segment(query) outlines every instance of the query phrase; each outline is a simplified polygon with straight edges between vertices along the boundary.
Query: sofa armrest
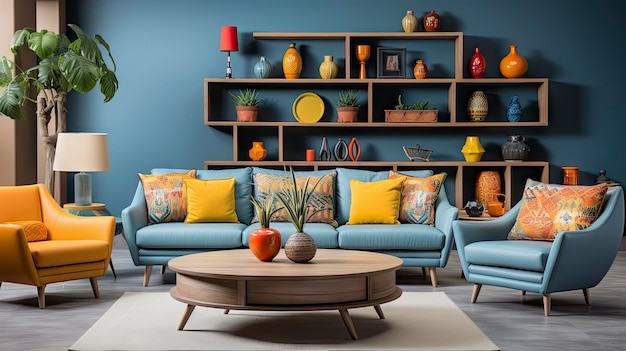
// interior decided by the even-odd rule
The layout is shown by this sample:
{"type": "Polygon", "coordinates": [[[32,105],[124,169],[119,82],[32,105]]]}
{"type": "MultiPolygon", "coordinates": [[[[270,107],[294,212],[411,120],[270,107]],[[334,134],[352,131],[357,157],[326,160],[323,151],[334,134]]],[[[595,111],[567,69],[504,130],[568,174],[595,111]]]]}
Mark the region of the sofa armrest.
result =
{"type": "Polygon", "coordinates": [[[24,233],[20,225],[12,224],[0,224],[0,282],[5,281],[33,285],[37,286],[41,285],[39,279],[24,233]]]}
{"type": "Polygon", "coordinates": [[[147,220],[148,216],[147,211],[147,206],[142,186],[140,182],[139,182],[131,204],[122,210],[121,215],[123,227],[123,232],[132,258],[135,265],[139,265],[138,258],[138,247],[136,243],[136,232],[148,224],[147,220]]]}
{"type": "Polygon", "coordinates": [[[435,211],[435,228],[439,229],[444,234],[445,238],[444,248],[442,248],[440,266],[441,268],[446,266],[450,251],[452,248],[454,240],[453,233],[452,224],[458,217],[459,209],[450,204],[445,193],[445,189],[442,188],[440,192],[443,192],[444,196],[439,197],[435,211]]]}

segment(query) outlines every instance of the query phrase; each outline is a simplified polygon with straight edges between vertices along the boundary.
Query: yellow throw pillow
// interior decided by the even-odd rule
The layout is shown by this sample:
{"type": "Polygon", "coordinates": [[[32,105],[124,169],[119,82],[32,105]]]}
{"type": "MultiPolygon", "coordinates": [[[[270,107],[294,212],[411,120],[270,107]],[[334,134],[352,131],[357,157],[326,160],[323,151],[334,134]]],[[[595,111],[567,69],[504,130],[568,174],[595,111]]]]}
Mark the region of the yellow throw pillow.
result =
{"type": "Polygon", "coordinates": [[[528,179],[523,194],[521,206],[515,223],[507,238],[511,240],[538,240],[553,241],[558,233],[565,231],[574,231],[588,228],[599,216],[608,188],[608,184],[601,184],[590,186],[570,186],[554,184],[546,184],[528,179]]]}
{"type": "Polygon", "coordinates": [[[184,220],[187,213],[187,203],[185,189],[183,181],[184,178],[196,178],[196,170],[194,169],[184,173],[172,173],[161,175],[150,175],[138,174],[143,187],[147,205],[148,215],[148,224],[152,224],[166,222],[179,222],[184,220]]]}
{"type": "Polygon", "coordinates": [[[235,178],[222,179],[218,180],[205,180],[185,178],[184,181],[186,187],[187,199],[187,215],[183,223],[200,223],[204,222],[225,223],[235,223],[239,222],[235,210],[235,198],[234,194],[235,186],[235,178]]]}
{"type": "Polygon", "coordinates": [[[410,177],[394,171],[390,171],[389,175],[389,179],[402,177],[406,177],[402,187],[399,215],[400,222],[405,223],[424,224],[434,226],[435,222],[435,209],[440,189],[447,175],[446,173],[441,173],[426,177],[410,177]]]}
{"type": "Polygon", "coordinates": [[[382,180],[371,182],[363,182],[352,179],[350,180],[351,196],[350,216],[347,224],[399,224],[398,217],[402,186],[406,177],[382,180]]]}
{"type": "Polygon", "coordinates": [[[29,242],[39,241],[43,241],[47,240],[48,234],[47,229],[44,223],[39,221],[13,221],[8,223],[20,225],[25,233],[26,240],[29,242]]]}

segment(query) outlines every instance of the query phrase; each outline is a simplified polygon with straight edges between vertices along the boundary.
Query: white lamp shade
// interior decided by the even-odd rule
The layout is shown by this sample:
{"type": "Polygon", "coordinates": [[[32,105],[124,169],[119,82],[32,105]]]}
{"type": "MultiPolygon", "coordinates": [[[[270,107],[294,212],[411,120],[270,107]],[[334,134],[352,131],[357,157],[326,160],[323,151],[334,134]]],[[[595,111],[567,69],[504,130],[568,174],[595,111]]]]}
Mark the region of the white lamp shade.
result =
{"type": "Polygon", "coordinates": [[[57,171],[74,172],[87,172],[106,171],[110,170],[107,133],[59,133],[57,141],[55,158],[53,166],[53,170],[57,171]]]}

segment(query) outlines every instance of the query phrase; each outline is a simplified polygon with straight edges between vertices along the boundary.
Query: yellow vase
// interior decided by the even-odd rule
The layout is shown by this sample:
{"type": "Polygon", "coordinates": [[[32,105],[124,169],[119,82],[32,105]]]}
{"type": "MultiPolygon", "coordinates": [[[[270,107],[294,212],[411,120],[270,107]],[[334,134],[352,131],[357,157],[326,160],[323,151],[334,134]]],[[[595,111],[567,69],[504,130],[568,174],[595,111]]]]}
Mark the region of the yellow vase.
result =
{"type": "Polygon", "coordinates": [[[466,136],[466,142],[463,147],[461,151],[463,154],[466,162],[476,162],[480,161],[481,157],[485,151],[481,144],[478,136],[466,136]]]}
{"type": "Polygon", "coordinates": [[[337,76],[338,68],[337,64],[333,62],[333,56],[327,55],[328,56],[324,56],[324,61],[320,64],[319,68],[319,72],[322,79],[332,79],[336,77],[337,76]]]}
{"type": "Polygon", "coordinates": [[[526,59],[517,53],[517,45],[510,45],[510,53],[501,60],[500,65],[500,71],[503,76],[507,78],[517,78],[523,76],[527,72],[528,66],[526,59]]]}
{"type": "Polygon", "coordinates": [[[418,25],[418,21],[417,17],[413,14],[413,11],[409,10],[403,18],[402,21],[402,26],[404,30],[404,32],[408,33],[413,32],[417,29],[418,25]]]}
{"type": "Polygon", "coordinates": [[[249,151],[249,157],[254,161],[259,161],[264,160],[267,155],[267,151],[264,147],[264,143],[262,142],[253,142],[252,148],[249,151]]]}
{"type": "Polygon", "coordinates": [[[283,57],[283,72],[286,79],[296,79],[300,76],[302,69],[303,61],[302,63],[302,58],[295,46],[295,43],[290,43],[289,47],[286,51],[283,57]]]}

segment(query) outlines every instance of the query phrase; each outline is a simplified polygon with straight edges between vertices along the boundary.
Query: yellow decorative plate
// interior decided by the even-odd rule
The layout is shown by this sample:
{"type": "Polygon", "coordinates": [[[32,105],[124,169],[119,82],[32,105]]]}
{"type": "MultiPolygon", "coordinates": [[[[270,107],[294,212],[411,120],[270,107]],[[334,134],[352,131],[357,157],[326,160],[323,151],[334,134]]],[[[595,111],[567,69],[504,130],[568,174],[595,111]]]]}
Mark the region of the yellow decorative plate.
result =
{"type": "Polygon", "coordinates": [[[305,123],[314,123],[320,120],[324,114],[325,106],[323,101],[317,94],[310,92],[305,92],[298,96],[294,101],[292,108],[293,115],[298,122],[305,123]]]}

